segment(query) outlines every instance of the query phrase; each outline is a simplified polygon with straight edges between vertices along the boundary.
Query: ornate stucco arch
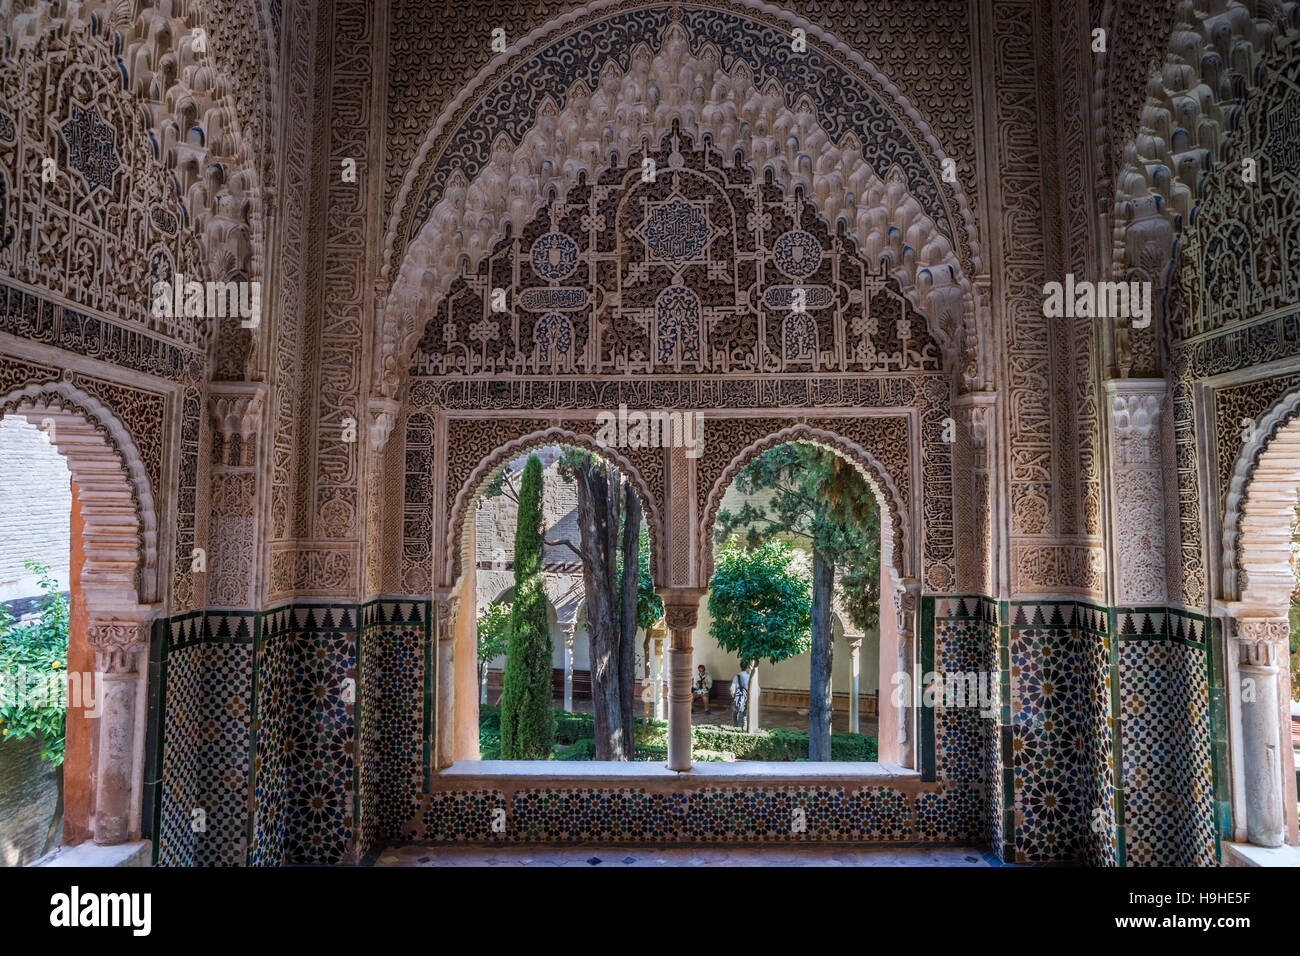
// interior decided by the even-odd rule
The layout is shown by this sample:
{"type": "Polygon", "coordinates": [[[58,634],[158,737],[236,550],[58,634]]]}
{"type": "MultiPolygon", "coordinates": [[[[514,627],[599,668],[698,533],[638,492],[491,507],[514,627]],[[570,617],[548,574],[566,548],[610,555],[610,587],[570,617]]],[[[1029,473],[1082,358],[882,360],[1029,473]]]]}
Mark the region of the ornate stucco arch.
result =
{"type": "Polygon", "coordinates": [[[1295,518],[1297,491],[1300,486],[1300,390],[1284,397],[1257,424],[1252,440],[1246,443],[1238,454],[1227,496],[1222,538],[1222,589],[1224,598],[1245,607],[1285,612],[1296,581],[1290,565],[1291,552],[1290,524],[1295,518]]]}
{"type": "Polygon", "coordinates": [[[664,558],[662,546],[661,503],[657,501],[637,467],[615,448],[602,446],[591,436],[564,427],[548,427],[516,438],[502,445],[480,461],[457,492],[450,512],[443,550],[442,570],[436,585],[446,589],[459,588],[466,567],[474,560],[469,551],[468,518],[471,506],[477,501],[494,473],[510,461],[537,448],[555,445],[565,445],[592,451],[614,464],[631,483],[642,506],[644,520],[649,532],[653,575],[656,581],[661,580],[664,558]]]}
{"type": "Polygon", "coordinates": [[[961,185],[943,181],[943,148],[917,112],[865,60],[829,35],[781,10],[756,3],[732,4],[729,32],[709,32],[700,20],[710,11],[667,4],[620,15],[608,1],[562,17],[529,35],[492,62],[444,111],[424,142],[395,202],[385,241],[377,318],[375,383],[382,399],[398,398],[423,320],[461,270],[473,269],[499,238],[530,219],[553,195],[561,201],[574,183],[659,140],[676,123],[697,141],[707,140],[731,162],[748,166],[757,179],[768,173],[790,194],[800,186],[830,224],[842,222],[869,261],[884,262],[907,296],[930,318],[937,339],[964,356],[962,378],[969,388],[988,380],[969,278],[981,268],[975,230],[961,185]],[[785,53],[793,28],[806,30],[809,55],[827,68],[826,82],[795,98],[771,70],[748,60],[758,45],[769,60],[789,61],[785,53]],[[580,64],[563,77],[553,64],[576,62],[564,51],[583,42],[580,64]],[[846,113],[844,99],[856,99],[858,113],[846,113]]]}
{"type": "Polygon", "coordinates": [[[764,452],[786,443],[805,442],[831,451],[851,462],[869,484],[881,507],[881,562],[890,567],[897,581],[915,575],[915,556],[911,553],[912,537],[910,533],[908,508],[891,476],[870,452],[851,440],[822,429],[799,423],[769,435],[747,446],[736,454],[710,489],[699,534],[699,549],[701,574],[700,587],[706,586],[712,575],[714,564],[712,539],[718,511],[727,489],[745,465],[764,452]]]}
{"type": "Polygon", "coordinates": [[[55,448],[64,456],[80,492],[86,550],[82,587],[101,597],[105,609],[127,608],[158,600],[158,515],[142,458],[128,431],[106,406],[69,383],[61,381],[33,384],[0,399],[0,414],[17,414],[46,432],[55,448]]]}

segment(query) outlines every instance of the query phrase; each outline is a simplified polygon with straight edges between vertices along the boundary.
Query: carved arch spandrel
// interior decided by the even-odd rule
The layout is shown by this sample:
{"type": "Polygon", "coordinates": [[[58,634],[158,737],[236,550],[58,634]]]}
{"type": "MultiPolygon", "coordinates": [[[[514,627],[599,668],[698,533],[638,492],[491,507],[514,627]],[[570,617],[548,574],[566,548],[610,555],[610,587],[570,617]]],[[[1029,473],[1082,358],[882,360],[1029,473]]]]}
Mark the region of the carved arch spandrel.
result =
{"type": "MultiPolygon", "coordinates": [[[[745,465],[764,452],[787,443],[804,442],[829,450],[851,462],[868,482],[881,506],[882,560],[892,568],[896,581],[915,575],[915,569],[907,499],[891,474],[869,450],[839,434],[801,422],[791,423],[787,420],[737,420],[738,424],[761,431],[775,424],[786,425],[743,447],[737,447],[735,442],[721,445],[715,460],[727,460],[720,472],[715,467],[697,475],[697,486],[704,497],[698,543],[700,575],[698,586],[704,587],[711,578],[714,566],[713,535],[717,514],[727,489],[745,465]]],[[[891,419],[902,422],[904,434],[907,430],[905,419],[891,419]]]]}
{"type": "MultiPolygon", "coordinates": [[[[621,450],[603,446],[591,435],[575,430],[586,424],[594,432],[596,423],[566,422],[564,426],[551,426],[536,430],[525,430],[529,423],[506,420],[524,427],[519,436],[502,444],[476,463],[465,457],[460,458],[459,467],[448,469],[446,492],[448,522],[445,540],[440,585],[456,588],[470,559],[467,520],[470,507],[479,497],[494,472],[512,460],[539,448],[560,445],[582,448],[594,452],[615,465],[630,482],[640,501],[649,535],[653,577],[657,583],[661,579],[665,557],[662,553],[663,532],[661,502],[654,496],[638,468],[621,450]]],[[[485,424],[480,420],[473,420],[476,427],[485,424]]]]}

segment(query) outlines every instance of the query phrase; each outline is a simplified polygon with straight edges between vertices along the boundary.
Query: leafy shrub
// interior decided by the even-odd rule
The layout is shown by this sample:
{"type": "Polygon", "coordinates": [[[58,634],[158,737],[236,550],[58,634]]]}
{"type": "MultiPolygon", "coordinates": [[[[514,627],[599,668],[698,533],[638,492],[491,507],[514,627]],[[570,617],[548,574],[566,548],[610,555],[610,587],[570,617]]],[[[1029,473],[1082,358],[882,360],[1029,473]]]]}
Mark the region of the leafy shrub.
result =
{"type": "Polygon", "coordinates": [[[555,738],[557,743],[570,744],[585,738],[594,738],[594,715],[555,710],[555,738]]]}
{"type": "Polygon", "coordinates": [[[42,758],[58,766],[64,759],[66,712],[66,669],[69,623],[67,598],[62,595],[49,568],[29,559],[24,565],[37,575],[43,592],[38,618],[18,625],[4,608],[0,608],[0,737],[20,740],[39,733],[42,741],[42,758]]]}
{"type": "MultiPolygon", "coordinates": [[[[733,752],[738,760],[774,762],[808,760],[808,732],[782,729],[774,729],[751,734],[732,728],[713,725],[700,725],[692,728],[693,749],[733,752]]],[[[856,733],[835,733],[831,739],[832,761],[871,762],[877,760],[877,743],[875,738],[856,733]]]]}

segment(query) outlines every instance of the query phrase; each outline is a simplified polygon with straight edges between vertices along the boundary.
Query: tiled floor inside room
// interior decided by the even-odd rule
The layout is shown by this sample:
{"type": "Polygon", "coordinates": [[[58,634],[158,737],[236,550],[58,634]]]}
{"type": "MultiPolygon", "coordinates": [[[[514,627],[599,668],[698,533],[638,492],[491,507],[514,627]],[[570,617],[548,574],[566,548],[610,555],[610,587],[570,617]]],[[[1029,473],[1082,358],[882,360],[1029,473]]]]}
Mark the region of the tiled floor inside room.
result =
{"type": "Polygon", "coordinates": [[[432,847],[427,845],[393,846],[381,852],[374,865],[384,867],[502,866],[551,866],[628,868],[633,867],[716,866],[736,867],[793,866],[932,866],[975,867],[1003,865],[990,852],[972,847],[896,847],[850,848],[842,846],[772,847],[730,847],[714,846],[661,848],[594,846],[549,847],[539,846],[483,847],[474,846],[432,847]]]}

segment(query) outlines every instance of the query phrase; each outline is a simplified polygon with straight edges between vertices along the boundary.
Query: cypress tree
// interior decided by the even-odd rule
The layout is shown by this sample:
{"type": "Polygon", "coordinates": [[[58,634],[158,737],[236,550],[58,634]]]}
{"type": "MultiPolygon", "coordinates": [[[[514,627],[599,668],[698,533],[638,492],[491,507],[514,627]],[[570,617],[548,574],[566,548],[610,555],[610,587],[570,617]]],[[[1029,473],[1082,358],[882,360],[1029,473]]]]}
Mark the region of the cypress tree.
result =
{"type": "Polygon", "coordinates": [[[554,717],[552,707],[552,646],[548,626],[542,573],[544,556],[541,461],[536,455],[529,455],[523,474],[519,491],[514,555],[515,589],[511,611],[500,725],[502,759],[550,759],[554,738],[554,717]]]}

